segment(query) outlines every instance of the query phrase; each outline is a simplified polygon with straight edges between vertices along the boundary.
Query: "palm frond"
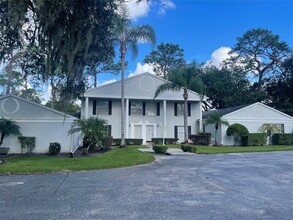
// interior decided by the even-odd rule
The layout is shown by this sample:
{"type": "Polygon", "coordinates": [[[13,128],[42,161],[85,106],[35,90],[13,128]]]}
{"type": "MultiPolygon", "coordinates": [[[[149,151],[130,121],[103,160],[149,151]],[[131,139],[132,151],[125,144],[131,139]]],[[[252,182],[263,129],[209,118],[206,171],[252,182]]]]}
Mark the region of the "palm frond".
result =
{"type": "Polygon", "coordinates": [[[154,98],[158,97],[159,95],[166,91],[179,91],[181,88],[182,87],[174,83],[170,82],[166,82],[166,83],[161,85],[157,88],[155,93],[154,98]]]}

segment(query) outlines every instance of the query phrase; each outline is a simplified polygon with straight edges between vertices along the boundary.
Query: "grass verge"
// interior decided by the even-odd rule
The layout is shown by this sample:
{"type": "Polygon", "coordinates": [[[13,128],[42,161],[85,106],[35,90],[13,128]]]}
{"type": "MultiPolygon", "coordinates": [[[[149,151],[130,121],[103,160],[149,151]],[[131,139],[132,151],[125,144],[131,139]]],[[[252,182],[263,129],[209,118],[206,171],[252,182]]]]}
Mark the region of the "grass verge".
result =
{"type": "Polygon", "coordinates": [[[155,160],[154,155],[145,153],[138,151],[141,146],[130,146],[126,148],[115,148],[110,151],[100,155],[92,157],[64,158],[61,157],[47,156],[21,157],[17,158],[4,158],[7,163],[0,166],[0,174],[21,174],[44,173],[61,172],[74,171],[93,170],[114,168],[131,166],[150,163],[155,160]]]}
{"type": "MultiPolygon", "coordinates": [[[[257,152],[261,152],[280,151],[286,151],[293,150],[293,146],[275,145],[277,146],[251,146],[241,147],[221,146],[216,146],[218,147],[212,146],[204,146],[192,145],[195,146],[197,149],[197,154],[211,154],[230,153],[242,153],[257,152]]],[[[175,145],[164,145],[167,146],[170,148],[181,148],[181,144],[177,144],[175,145]]]]}

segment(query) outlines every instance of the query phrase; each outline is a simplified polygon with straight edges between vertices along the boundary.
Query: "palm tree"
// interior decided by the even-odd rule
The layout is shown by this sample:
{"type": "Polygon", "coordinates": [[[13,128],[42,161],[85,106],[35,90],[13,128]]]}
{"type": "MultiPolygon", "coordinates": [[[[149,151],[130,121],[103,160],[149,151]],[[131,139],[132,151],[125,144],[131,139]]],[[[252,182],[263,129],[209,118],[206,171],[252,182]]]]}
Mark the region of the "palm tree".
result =
{"type": "Polygon", "coordinates": [[[214,112],[216,113],[212,113],[207,119],[205,123],[206,125],[213,124],[215,125],[215,145],[218,146],[217,139],[217,132],[220,126],[221,127],[222,125],[226,126],[230,126],[229,125],[228,121],[227,121],[223,119],[222,118],[222,114],[218,112],[214,112]]]}
{"type": "Polygon", "coordinates": [[[114,38],[113,40],[115,44],[119,46],[120,57],[121,67],[121,143],[120,147],[126,147],[125,136],[125,119],[126,115],[125,108],[124,80],[125,64],[125,58],[128,48],[132,53],[132,59],[136,58],[138,51],[138,45],[137,45],[139,41],[152,43],[154,46],[155,42],[155,34],[153,28],[149,25],[144,25],[132,27],[131,22],[128,15],[127,16],[127,11],[125,7],[122,7],[120,15],[116,18],[114,26],[114,38]]]}
{"type": "Polygon", "coordinates": [[[84,151],[83,154],[87,153],[90,147],[93,147],[107,136],[107,131],[106,127],[107,123],[106,120],[102,119],[98,117],[91,117],[87,119],[83,118],[78,120],[73,123],[72,128],[68,131],[68,135],[72,134],[76,132],[81,132],[84,136],[84,142],[88,142],[88,146],[83,148],[84,151]]]}
{"type": "MultiPolygon", "coordinates": [[[[204,86],[200,78],[200,70],[197,64],[193,61],[192,63],[183,65],[179,67],[172,70],[169,74],[169,81],[159,86],[156,91],[155,94],[154,99],[162,93],[168,90],[175,91],[179,91],[183,88],[184,110],[184,140],[186,144],[188,141],[188,89],[199,92],[202,95],[204,91],[204,86]]],[[[201,95],[201,99],[203,96],[201,95]]]]}
{"type": "Polygon", "coordinates": [[[0,130],[1,134],[0,145],[1,146],[5,137],[11,135],[9,134],[17,135],[21,135],[20,128],[15,122],[9,119],[6,119],[2,117],[0,120],[0,130]]]}

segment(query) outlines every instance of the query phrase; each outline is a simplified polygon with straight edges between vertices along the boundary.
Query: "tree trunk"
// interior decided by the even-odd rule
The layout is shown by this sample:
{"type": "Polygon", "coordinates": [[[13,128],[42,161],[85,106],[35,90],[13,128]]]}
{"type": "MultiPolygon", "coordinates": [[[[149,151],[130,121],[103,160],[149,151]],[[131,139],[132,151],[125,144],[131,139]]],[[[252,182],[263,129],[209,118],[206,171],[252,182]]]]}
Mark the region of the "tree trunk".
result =
{"type": "Polygon", "coordinates": [[[124,45],[122,44],[120,48],[121,58],[121,142],[120,146],[121,148],[126,147],[125,136],[125,120],[126,115],[125,108],[125,94],[124,81],[125,63],[126,45],[124,45]]]}
{"type": "Polygon", "coordinates": [[[97,73],[95,71],[94,78],[94,88],[98,87],[97,86],[97,73]]]}
{"type": "Polygon", "coordinates": [[[12,83],[13,73],[13,65],[14,59],[13,52],[11,52],[10,55],[11,56],[8,64],[7,73],[7,80],[6,95],[10,94],[11,92],[12,83]]]}
{"type": "Polygon", "coordinates": [[[184,142],[187,143],[188,143],[188,102],[187,104],[188,96],[188,92],[187,88],[184,88],[184,95],[183,93],[184,101],[184,142]]]}

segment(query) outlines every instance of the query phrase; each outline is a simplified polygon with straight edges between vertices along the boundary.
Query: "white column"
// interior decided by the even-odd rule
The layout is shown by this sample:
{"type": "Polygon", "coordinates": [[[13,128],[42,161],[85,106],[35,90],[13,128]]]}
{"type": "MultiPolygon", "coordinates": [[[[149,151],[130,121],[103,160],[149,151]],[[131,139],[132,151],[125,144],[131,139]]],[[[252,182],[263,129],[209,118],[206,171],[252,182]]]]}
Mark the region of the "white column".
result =
{"type": "Polygon", "coordinates": [[[125,132],[125,138],[129,138],[129,132],[128,134],[129,130],[129,99],[126,99],[126,117],[125,124],[126,128],[125,130],[126,134],[125,132]]]}
{"type": "Polygon", "coordinates": [[[203,131],[202,122],[202,103],[200,100],[199,105],[199,131],[197,132],[202,132],[203,131]]]}
{"type": "Polygon", "coordinates": [[[166,108],[167,110],[166,104],[166,100],[164,100],[163,103],[163,110],[164,122],[163,131],[164,129],[164,134],[163,138],[165,139],[167,135],[166,136],[167,132],[167,113],[166,108]]]}
{"type": "Polygon", "coordinates": [[[86,97],[85,102],[85,119],[87,119],[89,114],[89,99],[90,98],[86,97]]]}

